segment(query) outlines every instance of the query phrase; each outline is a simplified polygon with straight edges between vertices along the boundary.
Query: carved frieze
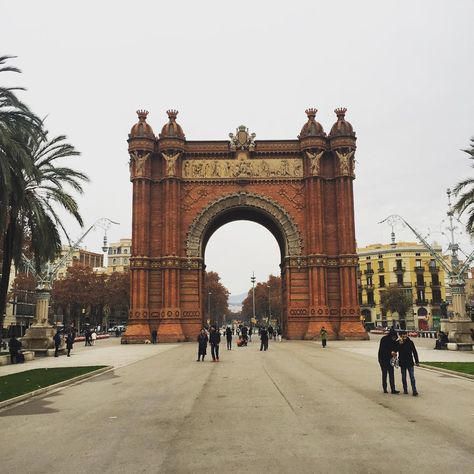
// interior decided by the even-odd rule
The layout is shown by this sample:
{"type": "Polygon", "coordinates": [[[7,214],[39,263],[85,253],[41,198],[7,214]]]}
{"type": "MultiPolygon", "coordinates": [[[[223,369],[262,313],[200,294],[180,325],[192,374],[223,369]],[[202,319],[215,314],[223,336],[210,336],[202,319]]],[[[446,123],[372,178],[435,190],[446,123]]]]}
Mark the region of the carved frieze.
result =
{"type": "Polygon", "coordinates": [[[303,178],[303,164],[301,158],[265,159],[254,159],[246,158],[246,154],[241,154],[242,159],[226,160],[201,159],[199,160],[184,160],[183,165],[182,176],[186,179],[226,179],[253,178],[262,179],[275,178],[279,179],[292,178],[303,178]]]}

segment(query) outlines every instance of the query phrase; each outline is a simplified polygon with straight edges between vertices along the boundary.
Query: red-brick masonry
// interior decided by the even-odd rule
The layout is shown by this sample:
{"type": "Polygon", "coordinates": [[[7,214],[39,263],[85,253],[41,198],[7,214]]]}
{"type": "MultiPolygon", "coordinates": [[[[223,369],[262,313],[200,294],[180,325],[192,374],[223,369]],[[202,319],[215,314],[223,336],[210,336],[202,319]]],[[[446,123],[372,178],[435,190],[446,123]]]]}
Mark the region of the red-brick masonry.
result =
{"type": "MultiPolygon", "coordinates": [[[[249,219],[266,226],[278,241],[282,255],[281,265],[284,335],[290,339],[311,339],[319,337],[321,326],[327,329],[329,339],[367,339],[367,334],[360,320],[356,280],[357,262],[354,219],[353,187],[356,138],[351,126],[345,119],[345,109],[336,109],[337,121],[327,136],[315,118],[316,109],[307,109],[308,120],[296,140],[255,140],[247,133],[238,134],[240,141],[187,141],[181,128],[176,122],[177,111],[168,111],[169,120],[157,137],[147,122],[147,111],[138,111],[139,122],[134,125],[129,136],[130,170],[133,187],[131,281],[131,307],[127,329],[122,338],[122,343],[142,343],[151,338],[151,331],[156,328],[159,342],[194,341],[203,323],[206,300],[203,290],[205,247],[212,233],[225,223],[241,219],[249,219]],[[209,169],[191,176],[183,171],[199,160],[219,160],[223,167],[231,160],[263,160],[274,165],[286,160],[290,163],[303,163],[297,173],[273,172],[263,176],[247,173],[219,177],[209,169]]],[[[232,255],[231,248],[224,258],[232,255]]]]}

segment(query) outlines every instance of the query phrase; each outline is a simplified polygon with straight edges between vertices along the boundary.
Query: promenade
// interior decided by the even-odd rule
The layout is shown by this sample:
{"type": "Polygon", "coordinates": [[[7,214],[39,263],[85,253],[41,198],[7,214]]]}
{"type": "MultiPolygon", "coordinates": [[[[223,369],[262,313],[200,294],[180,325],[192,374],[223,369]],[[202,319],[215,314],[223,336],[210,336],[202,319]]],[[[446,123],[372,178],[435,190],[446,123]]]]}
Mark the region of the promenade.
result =
{"type": "MultiPolygon", "coordinates": [[[[266,472],[342,473],[415,472],[420,473],[471,472],[474,461],[473,406],[474,384],[472,380],[417,368],[416,375],[420,396],[383,394],[380,385],[380,372],[376,358],[378,340],[378,336],[371,341],[331,341],[325,350],[318,342],[306,341],[271,342],[269,352],[260,352],[258,342],[227,352],[221,343],[221,362],[196,363],[196,344],[120,346],[117,339],[98,342],[95,347],[76,346],[73,357],[41,359],[21,366],[1,367],[0,373],[45,366],[106,364],[116,366],[114,371],[0,412],[2,472],[46,473],[57,470],[70,473],[112,472],[116,473],[155,472],[175,473],[266,472]]],[[[431,350],[435,340],[415,340],[422,361],[449,360],[474,361],[474,354],[431,350]]],[[[397,373],[398,389],[402,385],[397,373]]]]}

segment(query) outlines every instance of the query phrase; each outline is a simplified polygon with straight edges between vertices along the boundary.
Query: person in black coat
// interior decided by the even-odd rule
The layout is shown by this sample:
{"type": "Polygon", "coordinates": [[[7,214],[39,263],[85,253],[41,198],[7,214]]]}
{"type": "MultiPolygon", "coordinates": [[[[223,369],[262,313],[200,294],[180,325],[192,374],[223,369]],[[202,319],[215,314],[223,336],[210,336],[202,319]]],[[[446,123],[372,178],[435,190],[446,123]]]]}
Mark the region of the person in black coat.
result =
{"type": "Polygon", "coordinates": [[[59,349],[61,345],[62,339],[60,330],[58,330],[53,338],[55,349],[54,357],[58,357],[59,349]]]}
{"type": "Polygon", "coordinates": [[[397,332],[392,328],[389,333],[381,338],[378,353],[378,359],[382,372],[382,385],[384,393],[388,393],[387,388],[387,374],[388,374],[391,391],[392,394],[397,394],[400,392],[395,387],[394,368],[391,364],[391,358],[394,356],[398,349],[397,338],[397,332]]]}
{"type": "Polygon", "coordinates": [[[199,362],[201,357],[204,362],[204,358],[207,352],[207,346],[209,338],[205,330],[201,328],[200,334],[199,334],[197,339],[198,343],[198,357],[197,361],[199,362]]]}
{"type": "Polygon", "coordinates": [[[152,344],[156,344],[157,342],[157,330],[155,329],[154,328],[151,332],[151,334],[152,344]]]}
{"type": "Polygon", "coordinates": [[[214,362],[219,361],[219,346],[221,338],[220,339],[220,334],[217,330],[215,326],[211,326],[209,338],[209,340],[211,347],[211,355],[214,362]]]}
{"type": "Polygon", "coordinates": [[[401,337],[398,343],[398,352],[399,364],[401,371],[404,394],[408,394],[406,372],[408,371],[410,378],[413,396],[417,396],[418,395],[414,373],[414,365],[419,366],[419,360],[417,352],[413,342],[408,336],[406,332],[402,332],[400,335],[401,337]]]}
{"type": "Polygon", "coordinates": [[[71,330],[67,333],[66,340],[67,356],[70,357],[70,351],[72,350],[75,338],[75,335],[74,330],[71,330]]]}
{"type": "Polygon", "coordinates": [[[268,348],[268,341],[269,337],[267,329],[264,327],[262,327],[260,331],[260,335],[261,343],[260,351],[266,351],[268,348]]]}
{"type": "Polygon", "coordinates": [[[226,330],[226,336],[227,346],[227,350],[231,350],[232,342],[232,331],[230,327],[227,327],[226,330]]]}
{"type": "Polygon", "coordinates": [[[22,344],[21,343],[13,334],[11,338],[9,341],[9,350],[10,354],[11,364],[17,363],[19,358],[18,357],[22,344]]]}

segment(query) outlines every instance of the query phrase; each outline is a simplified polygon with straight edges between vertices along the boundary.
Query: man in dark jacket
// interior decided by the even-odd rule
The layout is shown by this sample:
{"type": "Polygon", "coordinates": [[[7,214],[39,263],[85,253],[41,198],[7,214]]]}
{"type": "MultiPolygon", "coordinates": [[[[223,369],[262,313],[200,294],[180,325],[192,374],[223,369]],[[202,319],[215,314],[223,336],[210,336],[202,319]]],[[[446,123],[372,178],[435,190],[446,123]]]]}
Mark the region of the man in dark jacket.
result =
{"type": "Polygon", "coordinates": [[[55,347],[55,351],[54,356],[57,357],[58,357],[59,350],[62,342],[62,338],[60,330],[58,329],[56,332],[55,336],[53,338],[55,347]]]}
{"type": "Polygon", "coordinates": [[[19,358],[18,356],[22,345],[20,341],[13,335],[9,341],[9,349],[11,361],[11,364],[17,363],[19,358]]]}
{"type": "Polygon", "coordinates": [[[398,353],[399,363],[401,371],[404,394],[408,394],[408,389],[407,385],[406,372],[408,371],[410,378],[413,396],[417,396],[418,394],[416,387],[414,372],[414,365],[419,366],[419,360],[417,352],[413,342],[408,336],[406,332],[400,334],[401,338],[398,344],[398,353]]]}
{"type": "Polygon", "coordinates": [[[378,359],[382,372],[382,385],[384,393],[388,393],[387,388],[387,374],[388,374],[391,391],[392,394],[397,394],[400,392],[395,387],[394,368],[391,364],[391,358],[394,356],[398,349],[397,338],[397,332],[392,328],[389,333],[381,338],[378,353],[378,359]]]}
{"type": "Polygon", "coordinates": [[[232,342],[232,329],[228,326],[226,329],[226,333],[227,349],[230,350],[231,350],[232,342]]]}
{"type": "Polygon", "coordinates": [[[198,357],[197,361],[199,362],[201,357],[204,362],[204,358],[207,352],[207,346],[209,338],[205,330],[201,328],[200,334],[199,334],[197,339],[198,343],[198,357]]]}
{"type": "Polygon", "coordinates": [[[215,326],[211,326],[209,338],[209,340],[211,347],[211,355],[214,362],[219,361],[219,353],[220,335],[215,326]]]}
{"type": "Polygon", "coordinates": [[[269,340],[268,332],[266,328],[262,326],[260,333],[261,344],[260,351],[266,351],[268,348],[268,338],[269,340]]]}

